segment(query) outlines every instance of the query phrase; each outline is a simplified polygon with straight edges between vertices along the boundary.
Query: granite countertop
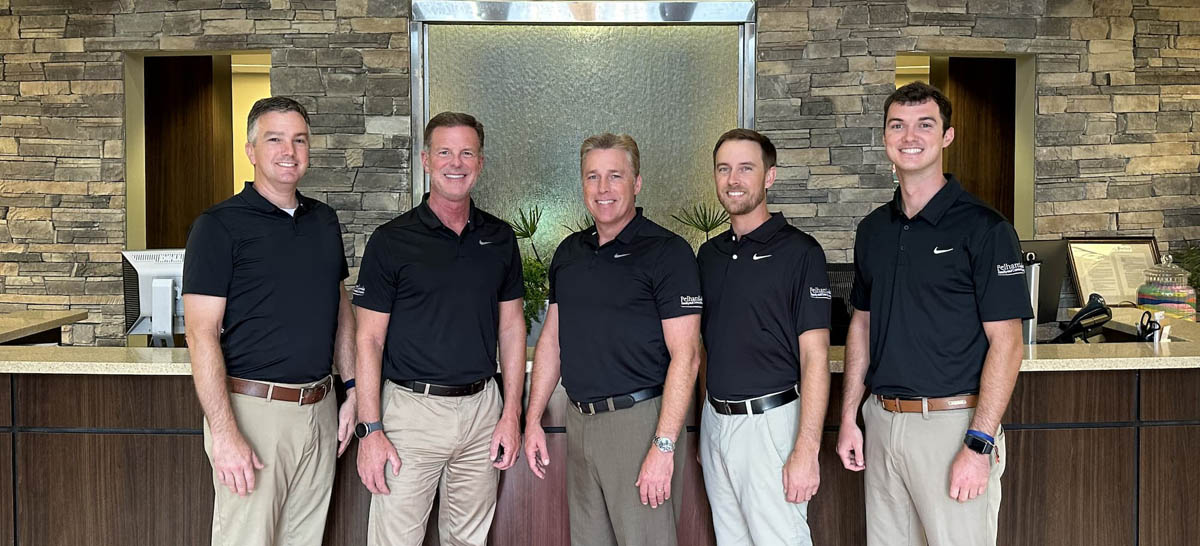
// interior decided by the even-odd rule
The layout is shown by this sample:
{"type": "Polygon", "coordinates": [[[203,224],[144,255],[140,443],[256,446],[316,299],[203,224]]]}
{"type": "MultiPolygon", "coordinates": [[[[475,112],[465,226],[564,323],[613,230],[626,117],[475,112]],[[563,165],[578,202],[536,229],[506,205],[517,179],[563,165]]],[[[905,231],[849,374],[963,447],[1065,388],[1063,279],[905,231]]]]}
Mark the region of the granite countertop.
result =
{"type": "Polygon", "coordinates": [[[88,311],[84,310],[23,310],[10,313],[0,314],[0,343],[6,342],[60,327],[67,324],[71,324],[88,318],[88,311]]]}
{"type": "MultiPolygon", "coordinates": [[[[1163,324],[1172,326],[1171,337],[1180,340],[1157,344],[1147,343],[1105,343],[1060,345],[1042,344],[1026,346],[1022,372],[1163,369],[1200,368],[1200,341],[1200,324],[1184,320],[1165,319],[1163,324]]],[[[191,375],[190,362],[187,349],[111,347],[0,346],[0,373],[133,375],[191,375]]],[[[1114,308],[1113,328],[1121,330],[1128,329],[1140,318],[1142,311],[1135,309],[1114,308]]],[[[844,347],[830,347],[830,369],[834,372],[843,372],[844,347]]]]}

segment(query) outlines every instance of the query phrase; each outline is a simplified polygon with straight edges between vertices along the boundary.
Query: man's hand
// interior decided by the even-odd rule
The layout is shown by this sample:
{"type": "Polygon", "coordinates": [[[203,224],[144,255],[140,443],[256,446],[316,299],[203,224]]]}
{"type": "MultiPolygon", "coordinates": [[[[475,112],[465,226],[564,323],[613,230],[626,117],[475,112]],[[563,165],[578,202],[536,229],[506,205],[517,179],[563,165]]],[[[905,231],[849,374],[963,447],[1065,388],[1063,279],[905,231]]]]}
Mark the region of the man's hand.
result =
{"type": "Polygon", "coordinates": [[[639,488],[639,495],[643,505],[648,504],[655,509],[671,497],[671,479],[673,471],[673,453],[667,453],[660,451],[656,446],[651,446],[647,455],[644,460],[635,485],[639,488]]]}
{"type": "Polygon", "coordinates": [[[516,418],[506,419],[502,417],[498,422],[494,430],[489,455],[494,467],[504,471],[510,468],[516,461],[519,455],[518,450],[520,446],[520,435],[519,428],[516,418]],[[503,458],[496,462],[499,446],[503,446],[503,458]]]}
{"type": "Polygon", "coordinates": [[[544,479],[545,475],[545,468],[551,464],[546,445],[544,430],[539,424],[535,424],[527,423],[526,428],[524,448],[529,466],[534,475],[540,479],[544,479]]]}
{"type": "Polygon", "coordinates": [[[390,491],[387,486],[384,472],[386,464],[391,463],[393,477],[397,476],[401,465],[401,461],[395,448],[382,431],[374,431],[365,438],[360,440],[357,459],[357,470],[362,482],[372,494],[389,495],[390,491]]]}
{"type": "Polygon", "coordinates": [[[857,472],[865,469],[865,458],[863,448],[864,442],[862,432],[855,422],[841,424],[836,447],[836,451],[846,469],[857,472]]]}
{"type": "Polygon", "coordinates": [[[339,444],[337,455],[339,457],[343,454],[348,447],[354,436],[353,431],[356,424],[356,389],[350,389],[347,393],[347,397],[340,407],[338,419],[338,438],[339,444]]]}
{"type": "Polygon", "coordinates": [[[990,459],[994,454],[983,455],[971,450],[965,446],[962,446],[955,458],[950,469],[950,485],[949,496],[962,503],[973,499],[982,494],[987,488],[990,472],[990,459]]]}
{"type": "Polygon", "coordinates": [[[818,490],[820,482],[818,451],[806,449],[794,449],[789,456],[782,470],[783,485],[787,503],[801,503],[808,502],[818,490]]]}
{"type": "Polygon", "coordinates": [[[264,468],[263,464],[245,440],[241,433],[235,429],[231,432],[218,434],[212,433],[212,465],[218,476],[220,482],[228,487],[231,491],[242,497],[252,493],[255,487],[255,470],[264,468]]]}

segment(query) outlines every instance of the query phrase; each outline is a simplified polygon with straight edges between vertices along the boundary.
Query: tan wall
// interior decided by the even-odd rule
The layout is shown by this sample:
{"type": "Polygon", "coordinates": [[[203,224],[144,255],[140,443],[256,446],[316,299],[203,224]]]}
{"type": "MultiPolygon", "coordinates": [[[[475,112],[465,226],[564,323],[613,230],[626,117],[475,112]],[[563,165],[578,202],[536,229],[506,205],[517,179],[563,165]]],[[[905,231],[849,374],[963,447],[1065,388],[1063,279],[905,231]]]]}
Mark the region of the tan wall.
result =
{"type": "MultiPolygon", "coordinates": [[[[780,147],[780,180],[770,194],[771,204],[824,243],[832,261],[846,261],[858,219],[892,195],[890,169],[882,149],[882,101],[894,89],[896,52],[1030,54],[1036,56],[1034,140],[1034,227],[1039,237],[1085,234],[1152,234],[1173,246],[1200,239],[1200,14],[1189,0],[1116,0],[910,0],[905,3],[836,2],[831,7],[810,7],[810,0],[760,2],[758,13],[757,123],[780,147]]],[[[0,312],[29,307],[71,307],[91,310],[88,320],[69,331],[72,343],[121,344],[120,251],[133,239],[126,226],[126,167],[124,61],[126,51],[271,51],[271,90],[303,101],[313,117],[313,163],[301,189],[337,208],[346,229],[346,246],[355,266],[371,230],[407,207],[410,136],[388,129],[409,126],[408,3],[379,0],[253,0],[234,4],[220,0],[59,2],[0,0],[0,53],[4,74],[0,86],[0,312]]]]}
{"type": "Polygon", "coordinates": [[[232,194],[241,191],[245,182],[254,180],[254,168],[246,154],[245,150],[247,127],[247,117],[250,109],[257,100],[271,96],[270,77],[270,54],[234,55],[232,59],[233,148],[234,166],[234,177],[232,185],[232,194]]]}

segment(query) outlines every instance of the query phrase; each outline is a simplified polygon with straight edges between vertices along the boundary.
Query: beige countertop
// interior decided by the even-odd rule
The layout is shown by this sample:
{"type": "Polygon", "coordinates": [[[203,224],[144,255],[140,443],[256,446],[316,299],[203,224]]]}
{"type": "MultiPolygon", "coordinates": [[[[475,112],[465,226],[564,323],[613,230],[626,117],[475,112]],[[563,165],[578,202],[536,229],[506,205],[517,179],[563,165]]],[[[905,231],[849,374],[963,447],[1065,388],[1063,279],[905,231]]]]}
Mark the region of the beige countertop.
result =
{"type": "Polygon", "coordinates": [[[89,312],[82,310],[25,310],[9,313],[0,314],[0,343],[6,342],[60,327],[67,324],[71,324],[87,318],[89,312]]]}

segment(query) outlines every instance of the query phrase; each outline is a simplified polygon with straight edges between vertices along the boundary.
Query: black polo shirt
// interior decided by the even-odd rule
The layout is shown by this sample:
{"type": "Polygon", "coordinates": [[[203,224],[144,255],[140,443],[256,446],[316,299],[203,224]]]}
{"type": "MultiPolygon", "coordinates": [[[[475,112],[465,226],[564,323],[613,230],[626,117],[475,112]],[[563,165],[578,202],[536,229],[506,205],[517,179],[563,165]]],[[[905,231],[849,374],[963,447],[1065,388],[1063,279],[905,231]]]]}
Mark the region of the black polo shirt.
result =
{"type": "Polygon", "coordinates": [[[690,244],[680,237],[644,217],[639,207],[635,217],[613,240],[599,246],[595,227],[568,236],[558,247],[549,270],[550,302],[558,304],[560,357],[562,381],[570,399],[580,402],[591,402],[664,384],[670,358],[660,321],[685,315],[701,313],[703,305],[696,263],[690,244]]]}
{"type": "Polygon", "coordinates": [[[182,293],[226,297],[220,341],[228,375],[245,379],[289,383],[312,382],[330,374],[342,282],[348,275],[340,225],[332,207],[297,193],[298,207],[293,216],[272,204],[248,183],[240,193],[208,209],[193,222],[189,232],[185,255],[182,293]]]}
{"type": "Polygon", "coordinates": [[[872,393],[908,397],[938,397],[978,392],[981,372],[989,345],[981,323],[1033,317],[1017,236],[1011,224],[999,213],[965,191],[952,175],[946,175],[947,182],[912,220],[905,217],[899,188],[891,202],[874,210],[858,226],[855,247],[855,281],[850,300],[854,308],[870,311],[870,364],[865,381],[872,393]]]}
{"type": "Polygon", "coordinates": [[[705,306],[702,323],[707,359],[707,389],[711,395],[723,400],[743,400],[786,390],[799,382],[799,335],[807,330],[830,327],[831,297],[824,253],[816,239],[788,224],[781,213],[775,213],[759,227],[738,239],[731,229],[701,245],[698,256],[705,306]]]}
{"type": "Polygon", "coordinates": [[[465,385],[496,374],[499,318],[499,302],[522,298],[524,289],[521,260],[513,229],[506,222],[471,205],[468,222],[460,235],[444,225],[428,205],[428,193],[420,205],[376,229],[366,245],[353,301],[356,306],[390,315],[383,356],[382,377],[394,381],[421,381],[441,385],[465,385]]]}

